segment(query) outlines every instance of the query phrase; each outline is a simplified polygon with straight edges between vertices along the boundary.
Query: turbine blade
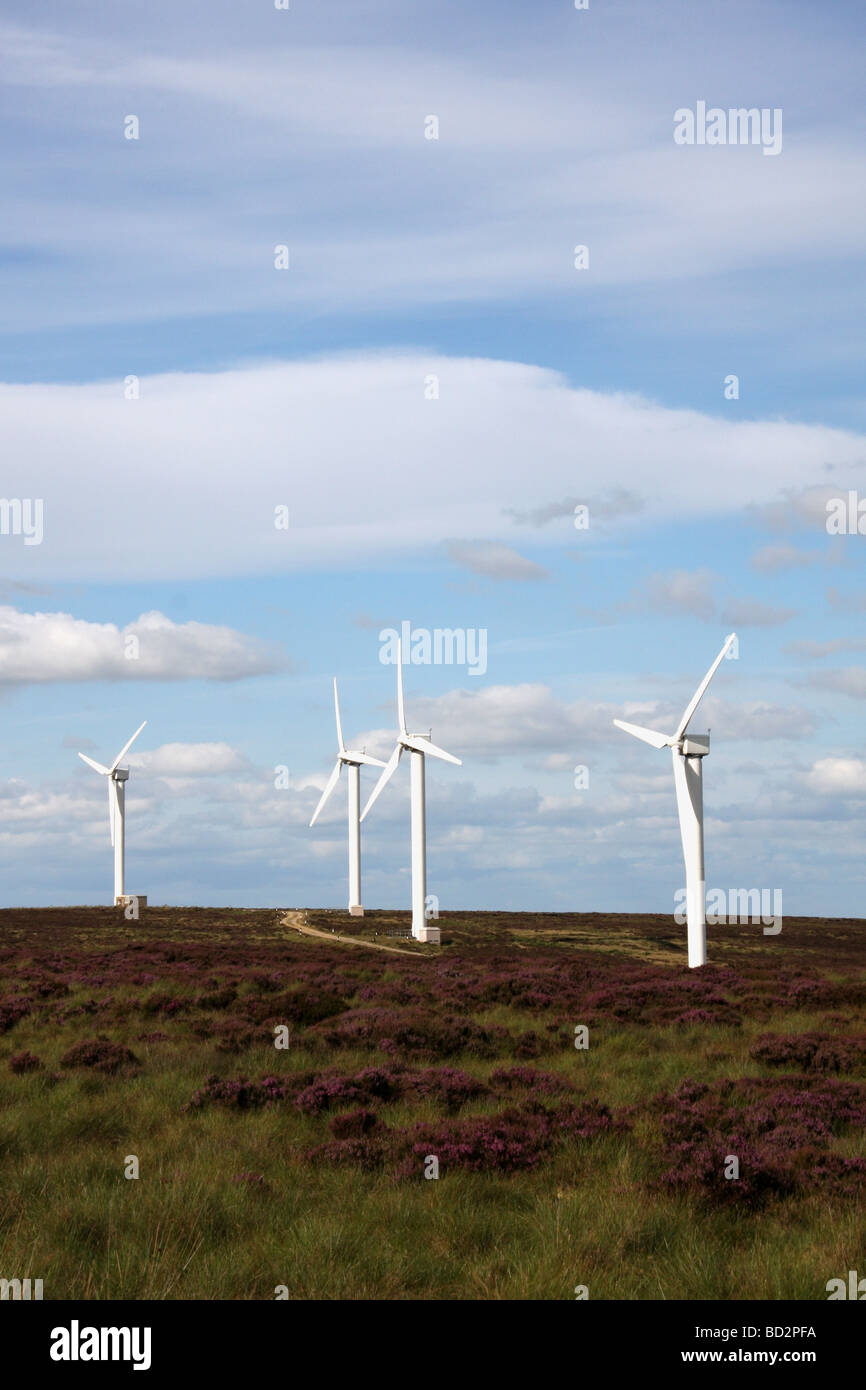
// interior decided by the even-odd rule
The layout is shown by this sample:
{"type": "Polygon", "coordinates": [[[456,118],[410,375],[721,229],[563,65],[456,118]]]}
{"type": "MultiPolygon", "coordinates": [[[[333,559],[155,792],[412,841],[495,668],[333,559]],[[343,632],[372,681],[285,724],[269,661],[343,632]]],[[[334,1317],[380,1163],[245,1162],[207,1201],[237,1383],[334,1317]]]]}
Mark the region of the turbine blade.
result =
{"type": "Polygon", "coordinates": [[[83,761],[103,775],[109,774],[110,769],[83,754],[79,751],[78,755],[83,761]]]}
{"type": "Polygon", "coordinates": [[[394,750],[365,806],[360,818],[362,822],[372,806],[396,769],[403,751],[403,745],[398,743],[394,750]]]}
{"type": "Polygon", "coordinates": [[[399,727],[401,735],[407,732],[406,724],[402,666],[402,641],[398,638],[398,705],[399,727]]]}
{"type": "Polygon", "coordinates": [[[338,748],[341,753],[345,751],[345,748],[341,723],[337,686],[337,681],[334,677],[334,696],[337,734],[338,738],[338,748]]]}
{"type": "Polygon", "coordinates": [[[726,638],[722,649],[705,676],[685,710],[675,733],[672,741],[676,742],[682,737],[706,690],[713,676],[735,638],[737,634],[733,633],[726,638]]]}
{"type": "Polygon", "coordinates": [[[667,735],[614,718],[614,725],[656,748],[660,749],[670,745],[671,740],[667,735]]]}
{"type": "Polygon", "coordinates": [[[108,770],[112,772],[117,768],[121,760],[129,749],[142,730],[146,725],[146,719],[139,727],[121,750],[108,770]]]}
{"type": "Polygon", "coordinates": [[[358,764],[382,767],[386,766],[385,761],[374,757],[363,752],[352,750],[344,750],[344,755],[346,759],[358,764]]]}
{"type": "Polygon", "coordinates": [[[461,760],[435,745],[430,740],[405,736],[402,741],[404,746],[427,755],[433,756],[462,767],[461,760]]]}
{"type": "Polygon", "coordinates": [[[310,823],[310,828],[314,825],[320,813],[331,794],[339,778],[342,764],[342,759],[338,758],[317,806],[310,823]]]}
{"type": "Polygon", "coordinates": [[[107,785],[108,790],[109,808],[110,841],[113,848],[115,844],[115,821],[116,801],[115,786],[113,778],[109,777],[107,785]]]}

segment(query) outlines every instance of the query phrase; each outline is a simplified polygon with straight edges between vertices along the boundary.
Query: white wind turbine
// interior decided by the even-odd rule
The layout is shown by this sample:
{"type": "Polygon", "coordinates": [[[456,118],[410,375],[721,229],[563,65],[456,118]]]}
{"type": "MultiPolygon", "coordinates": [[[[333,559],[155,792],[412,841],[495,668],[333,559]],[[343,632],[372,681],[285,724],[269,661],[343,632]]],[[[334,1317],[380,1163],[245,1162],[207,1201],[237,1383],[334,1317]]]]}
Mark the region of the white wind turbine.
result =
{"type": "Polygon", "coordinates": [[[338,746],[338,758],[311,820],[310,827],[314,825],[338,781],[343,764],[348,768],[348,842],[349,864],[349,913],[354,916],[364,916],[361,901],[360,818],[360,765],[384,767],[384,762],[361,751],[346,750],[341,724],[336,677],[334,680],[334,697],[338,746]]]}
{"type": "Polygon", "coordinates": [[[397,674],[399,731],[396,746],[377,783],[365,807],[361,820],[365,818],[371,807],[394,772],[404,751],[410,752],[411,796],[412,929],[412,934],[417,940],[438,944],[440,939],[439,926],[431,926],[426,915],[426,817],[425,794],[425,759],[427,754],[457,765],[462,765],[461,760],[433,744],[430,738],[408,734],[406,725],[402,671],[402,642],[397,640],[397,674]]]}
{"type": "Polygon", "coordinates": [[[673,735],[669,736],[617,719],[613,721],[616,726],[658,749],[671,747],[680,828],[686,872],[688,962],[691,969],[706,964],[705,890],[703,824],[702,759],[709,754],[709,735],[686,735],[687,727],[719,665],[736,639],[736,634],[731,633],[726,639],[722,649],[705,676],[686,708],[673,735]]]}
{"type": "Polygon", "coordinates": [[[109,768],[79,752],[79,757],[98,772],[108,778],[109,819],[111,843],[114,848],[114,905],[125,903],[124,878],[125,839],[124,828],[125,802],[125,784],[129,777],[129,769],[119,767],[120,762],[147,723],[145,720],[124,746],[109,768]]]}

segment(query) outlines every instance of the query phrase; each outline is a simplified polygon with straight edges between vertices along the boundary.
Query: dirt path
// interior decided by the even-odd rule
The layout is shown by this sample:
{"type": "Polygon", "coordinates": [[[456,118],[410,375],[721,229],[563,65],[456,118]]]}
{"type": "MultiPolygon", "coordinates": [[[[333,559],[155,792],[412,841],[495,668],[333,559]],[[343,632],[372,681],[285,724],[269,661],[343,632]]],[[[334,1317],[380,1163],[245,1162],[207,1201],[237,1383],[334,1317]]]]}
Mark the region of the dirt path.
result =
{"type": "Polygon", "coordinates": [[[418,959],[421,953],[350,936],[341,936],[336,933],[327,932],[311,927],[307,924],[305,914],[299,910],[290,910],[280,919],[281,923],[303,935],[332,943],[346,944],[406,955],[418,959]]]}

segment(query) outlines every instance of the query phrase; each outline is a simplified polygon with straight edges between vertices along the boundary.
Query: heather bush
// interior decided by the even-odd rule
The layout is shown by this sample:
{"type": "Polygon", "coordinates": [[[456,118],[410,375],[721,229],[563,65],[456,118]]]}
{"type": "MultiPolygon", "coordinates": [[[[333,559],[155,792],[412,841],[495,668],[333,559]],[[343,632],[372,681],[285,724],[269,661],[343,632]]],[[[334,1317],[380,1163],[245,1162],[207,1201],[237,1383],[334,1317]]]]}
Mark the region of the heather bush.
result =
{"type": "Polygon", "coordinates": [[[678,1023],[717,1024],[736,1028],[743,1021],[740,1009],[724,995],[723,988],[734,989],[738,982],[726,973],[724,979],[710,975],[700,979],[684,978],[681,973],[641,970],[634,978],[611,982],[589,994],[586,1000],[587,1017],[601,1021],[613,1018],[621,1022],[641,1024],[678,1023]]]}
{"type": "Polygon", "coordinates": [[[625,1121],[615,1120],[608,1108],[594,1099],[579,1105],[564,1105],[550,1110],[532,1100],[492,1115],[470,1116],[448,1124],[421,1122],[402,1130],[391,1129],[385,1132],[371,1125],[368,1138],[363,1134],[339,1135],[347,1141],[343,1146],[323,1145],[307,1153],[308,1160],[357,1164],[373,1168],[389,1160],[400,1177],[420,1176],[426,1157],[437,1156],[442,1171],[460,1169],[468,1171],[509,1173],[533,1170],[549,1158],[557,1146],[578,1140],[588,1140],[617,1128],[625,1128],[625,1121]]]}
{"type": "Polygon", "coordinates": [[[419,1124],[408,1135],[412,1159],[404,1158],[401,1171],[407,1173],[417,1171],[417,1161],[432,1153],[439,1158],[441,1168],[505,1172],[535,1169],[562,1140],[590,1139],[615,1127],[613,1117],[607,1107],[593,1099],[579,1106],[564,1106],[549,1110],[540,1104],[528,1102],[518,1107],[510,1107],[495,1115],[466,1118],[449,1128],[419,1124]]]}
{"type": "Polygon", "coordinates": [[[415,1096],[433,1099],[452,1112],[459,1109],[471,1100],[489,1094],[488,1088],[480,1081],[464,1072],[448,1068],[432,1068],[413,1074],[409,1074],[404,1078],[403,1087],[404,1093],[412,1092],[415,1096]]]}
{"type": "Polygon", "coordinates": [[[728,1079],[709,1084],[686,1081],[670,1096],[659,1097],[657,1103],[669,1166],[662,1176],[661,1186],[670,1189],[692,1189],[717,1202],[757,1207],[770,1197],[813,1189],[816,1173],[824,1173],[837,1193],[858,1191],[866,1178],[866,1159],[842,1159],[829,1148],[832,1141],[852,1128],[866,1127],[866,1085],[801,1076],[779,1082],[762,1078],[728,1079]],[[725,1179],[724,1166],[727,1155],[737,1156],[740,1166],[739,1179],[725,1179]]]}
{"type": "Polygon", "coordinates": [[[131,1074],[140,1069],[139,1060],[129,1048],[104,1039],[97,1039],[80,1042],[71,1047],[60,1059],[60,1066],[69,1069],[84,1069],[93,1070],[106,1074],[131,1074]]]}
{"type": "MultiPolygon", "coordinates": [[[[225,1053],[236,1054],[249,1048],[256,1040],[256,1032],[242,1019],[235,1017],[228,1017],[213,1023],[207,1034],[215,1040],[216,1050],[225,1053]]],[[[262,1034],[259,1040],[272,1042],[272,1038],[262,1034]]]]}
{"type": "Polygon", "coordinates": [[[332,1073],[319,1075],[297,1095],[296,1102],[299,1109],[309,1114],[317,1114],[340,1105],[376,1100],[389,1101],[395,1099],[402,1093],[403,1079],[400,1074],[380,1068],[368,1068],[351,1077],[332,1073]]]}
{"type": "Polygon", "coordinates": [[[380,1168],[394,1156],[390,1137],[373,1132],[362,1137],[336,1139],[305,1151],[303,1156],[306,1162],[313,1164],[323,1163],[348,1166],[369,1171],[380,1168]]]}
{"type": "Polygon", "coordinates": [[[199,996],[196,1001],[198,1007],[208,1010],[221,1010],[230,1006],[237,997],[237,991],[235,987],[227,984],[221,988],[199,996]]]}
{"type": "Polygon", "coordinates": [[[43,999],[57,998],[67,996],[70,992],[67,984],[49,975],[40,974],[32,977],[28,982],[28,987],[38,998],[43,999]]]}
{"type": "Polygon", "coordinates": [[[512,1108],[495,1115],[468,1118],[448,1128],[418,1123],[407,1137],[409,1152],[403,1156],[399,1172],[407,1177],[422,1172],[425,1158],[433,1154],[439,1159],[440,1170],[459,1169],[478,1172],[483,1171],[512,1172],[536,1168],[549,1152],[553,1142],[552,1125],[546,1111],[526,1108],[512,1108]]]}
{"type": "Polygon", "coordinates": [[[312,1025],[345,1012],[348,1006],[344,999],[328,992],[303,988],[286,994],[269,996],[260,1001],[251,996],[246,996],[243,1002],[250,1018],[256,1022],[292,1023],[301,1026],[312,1025]]]}
{"type": "Polygon", "coordinates": [[[377,1009],[351,1011],[322,1030],[323,1039],[332,1047],[376,1047],[392,1056],[416,1056],[446,1057],[465,1052],[484,1057],[493,1055],[507,1035],[506,1030],[481,1027],[470,1019],[453,1016],[440,1016],[418,1010],[395,1012],[377,1009]]]}
{"type": "Polygon", "coordinates": [[[172,1016],[187,1012],[192,1007],[192,1001],[185,998],[179,998],[164,992],[157,992],[139,1000],[138,1007],[142,1012],[149,1014],[164,1014],[168,1016],[172,1016]]]}
{"type": "Polygon", "coordinates": [[[556,1045],[551,1039],[540,1037],[533,1029],[517,1035],[513,1047],[513,1055],[522,1060],[532,1060],[553,1050],[556,1045]]]}
{"type": "Polygon", "coordinates": [[[16,1074],[23,1074],[43,1069],[43,1064],[39,1057],[26,1050],[9,1058],[9,1069],[16,1074]]]}
{"type": "Polygon", "coordinates": [[[780,1035],[763,1035],[750,1050],[750,1057],[773,1067],[793,1067],[805,1072],[829,1073],[834,1072],[848,1072],[862,1065],[866,1059],[866,1036],[837,1036],[815,1032],[811,1033],[780,1035]]]}
{"type": "Polygon", "coordinates": [[[599,1134],[617,1129],[623,1131],[629,1127],[628,1122],[622,1114],[616,1120],[609,1108],[596,1099],[592,1099],[577,1105],[560,1107],[550,1113],[560,1133],[575,1138],[587,1139],[594,1138],[599,1134]]]}
{"type": "Polygon", "coordinates": [[[267,974],[261,971],[252,971],[247,978],[253,992],[257,994],[269,993],[279,989],[281,982],[280,977],[275,973],[267,974]]]}
{"type": "Polygon", "coordinates": [[[207,1076],[204,1088],[196,1091],[183,1110],[202,1109],[211,1102],[240,1110],[254,1109],[271,1105],[293,1097],[298,1080],[274,1076],[265,1076],[259,1081],[253,1081],[243,1076],[234,1079],[218,1077],[215,1073],[207,1076]]]}
{"type": "Polygon", "coordinates": [[[551,1095],[558,1095],[573,1089],[572,1085],[561,1076],[527,1067],[495,1069],[489,1078],[490,1086],[498,1092],[511,1092],[515,1090],[529,1090],[536,1094],[551,1095]]]}
{"type": "Polygon", "coordinates": [[[378,1118],[372,1111],[362,1108],[348,1113],[336,1115],[329,1121],[329,1128],[335,1139],[340,1140],[361,1138],[376,1129],[378,1125],[378,1118]]]}
{"type": "Polygon", "coordinates": [[[85,1017],[92,1017],[99,1013],[106,1013],[112,1008],[112,1001],[108,999],[100,1000],[91,997],[79,1001],[75,1004],[59,1008],[55,1011],[58,1021],[64,1024],[73,1019],[85,1017]]]}
{"type": "Polygon", "coordinates": [[[32,1000],[25,996],[15,996],[0,1000],[0,1034],[7,1032],[23,1017],[29,1014],[32,1008],[32,1000]]]}
{"type": "Polygon", "coordinates": [[[660,1187],[674,1192],[684,1189],[697,1191],[717,1204],[758,1208],[771,1196],[786,1196],[795,1190],[797,1183],[789,1165],[770,1153],[743,1139],[724,1141],[714,1137],[713,1142],[675,1144],[670,1151],[671,1166],[662,1176],[660,1187]],[[740,1166],[738,1179],[725,1178],[727,1157],[733,1153],[737,1156],[740,1166]]]}

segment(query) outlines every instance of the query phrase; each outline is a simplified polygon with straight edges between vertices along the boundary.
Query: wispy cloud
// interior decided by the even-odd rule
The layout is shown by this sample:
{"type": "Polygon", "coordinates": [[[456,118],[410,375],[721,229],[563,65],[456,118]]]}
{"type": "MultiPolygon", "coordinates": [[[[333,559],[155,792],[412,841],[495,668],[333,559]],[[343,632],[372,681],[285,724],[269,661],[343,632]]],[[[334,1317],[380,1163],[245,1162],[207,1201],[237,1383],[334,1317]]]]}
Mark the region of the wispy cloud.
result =
{"type": "Polygon", "coordinates": [[[535,582],[549,578],[549,572],[542,566],[522,555],[511,547],[499,543],[487,541],[453,541],[447,544],[447,554],[454,564],[482,577],[499,581],[535,582]]]}

